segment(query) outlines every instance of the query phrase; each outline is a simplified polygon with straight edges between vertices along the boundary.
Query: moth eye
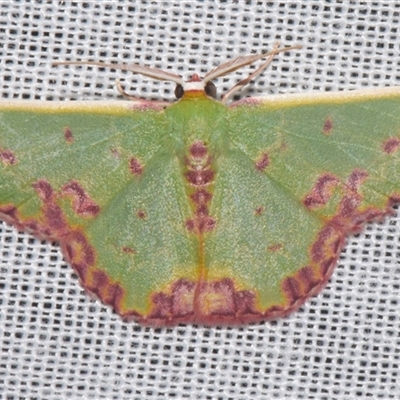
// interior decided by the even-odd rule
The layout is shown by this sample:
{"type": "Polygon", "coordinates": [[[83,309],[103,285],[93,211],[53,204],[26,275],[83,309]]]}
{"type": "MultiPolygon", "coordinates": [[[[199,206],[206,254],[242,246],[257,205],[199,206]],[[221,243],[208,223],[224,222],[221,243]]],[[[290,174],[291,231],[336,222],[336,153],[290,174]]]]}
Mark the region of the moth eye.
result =
{"type": "Polygon", "coordinates": [[[206,83],[205,89],[205,93],[209,96],[213,98],[216,98],[217,96],[217,89],[215,85],[210,81],[206,83]]]}
{"type": "Polygon", "coordinates": [[[178,84],[177,83],[175,90],[175,97],[178,99],[182,97],[184,93],[184,90],[182,85],[178,84]]]}

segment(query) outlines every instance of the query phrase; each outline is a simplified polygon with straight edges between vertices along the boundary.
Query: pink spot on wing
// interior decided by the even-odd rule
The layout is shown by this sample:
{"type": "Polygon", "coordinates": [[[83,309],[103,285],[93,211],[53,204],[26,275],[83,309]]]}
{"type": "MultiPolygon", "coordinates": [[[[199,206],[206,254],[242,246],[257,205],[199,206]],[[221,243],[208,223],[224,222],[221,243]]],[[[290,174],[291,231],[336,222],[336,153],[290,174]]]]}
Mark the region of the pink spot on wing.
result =
{"type": "Polygon", "coordinates": [[[326,204],[329,200],[333,194],[333,190],[340,182],[338,178],[332,174],[328,173],[324,173],[319,177],[311,190],[305,197],[303,200],[303,204],[308,208],[315,208],[320,207],[326,204]]]}
{"type": "Polygon", "coordinates": [[[261,172],[263,171],[269,166],[270,162],[269,156],[267,153],[263,153],[260,158],[256,161],[255,165],[258,171],[259,170],[261,172]]]}
{"type": "Polygon", "coordinates": [[[242,99],[232,103],[230,106],[230,108],[242,107],[242,106],[246,107],[247,106],[251,107],[252,106],[257,106],[263,103],[262,102],[262,101],[256,97],[249,97],[242,99]]]}
{"type": "Polygon", "coordinates": [[[203,189],[198,189],[190,196],[194,203],[195,202],[197,204],[205,204],[210,202],[212,198],[212,194],[207,191],[203,189]]]}
{"type": "Polygon", "coordinates": [[[115,158],[119,158],[121,155],[119,151],[115,148],[111,148],[111,152],[112,154],[115,158]]]}
{"type": "Polygon", "coordinates": [[[395,152],[399,149],[400,145],[400,138],[396,137],[392,137],[383,142],[382,147],[383,151],[387,153],[387,154],[391,154],[395,152]]]}
{"type": "Polygon", "coordinates": [[[186,176],[188,182],[194,186],[203,186],[209,184],[213,181],[214,177],[214,172],[210,169],[203,169],[199,170],[191,170],[187,171],[186,176]]]}
{"type": "Polygon", "coordinates": [[[197,228],[200,233],[207,232],[213,230],[216,224],[216,220],[214,218],[207,216],[202,216],[197,219],[197,228]]]}
{"type": "Polygon", "coordinates": [[[189,219],[187,220],[185,224],[187,229],[195,233],[199,233],[201,234],[213,230],[216,224],[216,220],[208,215],[204,215],[200,216],[198,214],[195,218],[189,219]]]}
{"type": "Polygon", "coordinates": [[[323,131],[324,135],[330,135],[333,129],[333,119],[331,117],[327,117],[324,122],[323,131]]]}
{"type": "Polygon", "coordinates": [[[139,219],[145,219],[147,215],[145,210],[138,210],[136,214],[139,219]]]}
{"type": "Polygon", "coordinates": [[[287,300],[287,307],[293,306],[295,303],[299,303],[303,302],[305,298],[307,298],[314,289],[317,288],[320,283],[320,276],[311,265],[303,267],[292,276],[285,278],[281,286],[287,300]]]}
{"type": "Polygon", "coordinates": [[[17,209],[14,205],[8,204],[6,205],[1,205],[0,208],[0,219],[6,221],[6,222],[11,224],[20,228],[19,224],[19,220],[17,214],[17,209]]]}
{"type": "Polygon", "coordinates": [[[393,205],[398,204],[400,203],[400,193],[393,193],[389,198],[389,207],[393,207],[393,205]]]}
{"type": "Polygon", "coordinates": [[[346,183],[348,188],[352,191],[357,191],[362,183],[365,181],[369,174],[365,171],[357,168],[352,171],[346,183]]]}
{"type": "Polygon", "coordinates": [[[207,148],[204,143],[200,141],[195,141],[191,146],[189,150],[192,157],[195,158],[200,159],[204,158],[207,154],[207,148]]]}
{"type": "Polygon", "coordinates": [[[282,249],[283,248],[283,244],[281,243],[277,243],[272,245],[271,245],[267,248],[269,252],[276,252],[282,249]]]}
{"type": "Polygon", "coordinates": [[[263,206],[260,206],[256,207],[256,208],[254,212],[255,215],[258,216],[262,214],[263,214],[263,213],[265,209],[263,206]]]}
{"type": "MultiPolygon", "coordinates": [[[[317,286],[319,282],[318,275],[319,274],[316,274],[314,269],[310,266],[306,266],[302,268],[297,272],[296,276],[297,278],[301,283],[303,295],[307,295],[311,290],[317,286]]],[[[338,251],[340,250],[339,248],[338,251]]]]}
{"type": "Polygon", "coordinates": [[[66,257],[80,277],[84,282],[87,278],[88,269],[95,264],[95,252],[92,246],[91,246],[82,232],[78,230],[71,230],[68,234],[63,242],[63,246],[65,253],[66,257]]]}
{"type": "Polygon", "coordinates": [[[316,240],[311,247],[311,260],[316,263],[321,265],[323,262],[331,260],[333,258],[337,257],[344,243],[344,236],[340,228],[333,224],[328,224],[322,228],[318,234],[316,240]]]}
{"type": "Polygon", "coordinates": [[[98,297],[103,300],[103,302],[112,306],[116,311],[122,315],[124,315],[124,311],[122,306],[122,302],[125,295],[125,291],[122,287],[118,282],[113,282],[110,277],[105,271],[99,270],[95,270],[87,273],[86,282],[87,286],[86,287],[90,292],[94,294],[98,297]]]}
{"type": "Polygon", "coordinates": [[[293,304],[301,295],[300,286],[297,280],[293,277],[288,277],[283,281],[282,285],[282,289],[286,296],[289,304],[293,304]]]}
{"type": "Polygon", "coordinates": [[[74,139],[72,131],[70,128],[71,127],[64,127],[64,137],[67,143],[72,143],[74,139]]]}
{"type": "Polygon", "coordinates": [[[50,184],[50,183],[45,180],[39,180],[32,185],[33,187],[36,191],[40,199],[45,203],[53,200],[53,190],[50,184]]]}
{"type": "Polygon", "coordinates": [[[161,102],[149,100],[139,99],[139,101],[135,101],[131,103],[128,107],[132,110],[145,111],[153,110],[154,111],[162,111],[165,109],[165,105],[161,102]]]}
{"type": "Polygon", "coordinates": [[[155,319],[160,319],[162,320],[170,318],[173,316],[173,306],[174,296],[169,295],[165,293],[159,292],[152,295],[152,303],[153,309],[150,315],[150,318],[155,319]]]}
{"type": "Polygon", "coordinates": [[[186,229],[192,232],[194,232],[196,227],[196,224],[194,219],[188,219],[185,223],[186,229]]]}
{"type": "Polygon", "coordinates": [[[131,157],[129,161],[129,168],[131,172],[131,174],[137,176],[141,175],[143,171],[143,167],[139,160],[137,158],[133,157],[131,157]]]}
{"type": "Polygon", "coordinates": [[[73,208],[76,213],[81,216],[88,216],[93,217],[97,216],[100,211],[100,207],[94,202],[82,187],[77,181],[72,180],[63,186],[61,194],[72,198],[73,208]]]}
{"type": "Polygon", "coordinates": [[[43,179],[36,182],[32,185],[42,203],[42,207],[43,217],[39,223],[37,229],[40,231],[36,233],[40,236],[54,237],[55,238],[59,237],[66,233],[68,229],[67,223],[63,214],[62,210],[56,202],[57,196],[48,181],[43,179]]]}
{"type": "Polygon", "coordinates": [[[129,247],[125,247],[127,246],[123,247],[122,248],[121,250],[125,253],[135,254],[136,252],[135,250],[129,247]]]}
{"type": "MultiPolygon", "coordinates": [[[[336,216],[336,220],[340,221],[340,223],[345,225],[350,224],[354,225],[355,223],[354,215],[357,215],[357,210],[362,201],[362,196],[360,192],[359,194],[359,189],[362,183],[367,179],[368,175],[366,171],[356,168],[352,172],[346,182],[344,188],[345,188],[345,192],[340,202],[338,215],[336,216]]],[[[355,226],[354,228],[356,231],[357,229],[355,226]]]]}
{"type": "Polygon", "coordinates": [[[12,165],[16,164],[16,158],[14,154],[11,150],[7,149],[0,149],[0,160],[6,165],[12,165]]]}
{"type": "Polygon", "coordinates": [[[362,200],[361,198],[362,197],[357,194],[353,194],[349,195],[344,195],[341,201],[339,211],[339,215],[342,219],[345,218],[351,218],[352,216],[356,211],[362,200]]]}

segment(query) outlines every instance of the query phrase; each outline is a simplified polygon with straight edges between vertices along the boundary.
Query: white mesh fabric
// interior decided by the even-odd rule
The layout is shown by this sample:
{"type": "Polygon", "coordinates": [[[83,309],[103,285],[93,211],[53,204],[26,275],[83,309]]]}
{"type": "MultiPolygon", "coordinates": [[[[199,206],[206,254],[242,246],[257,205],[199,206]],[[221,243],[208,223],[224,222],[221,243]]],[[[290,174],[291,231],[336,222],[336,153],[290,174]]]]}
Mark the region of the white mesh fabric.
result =
{"type": "MultiPolygon", "coordinates": [[[[183,326],[169,329],[151,329],[124,322],[108,308],[86,296],[71,268],[64,263],[57,246],[41,242],[2,223],[0,242],[0,398],[77,399],[313,399],[400,399],[400,279],[400,219],[395,217],[383,224],[369,224],[364,233],[350,239],[328,287],[289,318],[239,328],[183,326]]],[[[284,1],[280,2],[252,1],[139,1],[45,2],[0,1],[1,97],[40,100],[107,99],[119,101],[114,82],[119,76],[127,92],[148,98],[172,100],[174,86],[127,73],[86,67],[50,67],[53,60],[129,61],[188,75],[194,71],[203,74],[215,65],[238,55],[269,50],[278,38],[286,45],[303,43],[304,49],[276,57],[270,69],[242,92],[242,96],[281,93],[353,89],[363,87],[400,85],[400,3],[396,1],[284,1]]],[[[249,68],[217,81],[220,93],[248,74],[249,68]]]]}

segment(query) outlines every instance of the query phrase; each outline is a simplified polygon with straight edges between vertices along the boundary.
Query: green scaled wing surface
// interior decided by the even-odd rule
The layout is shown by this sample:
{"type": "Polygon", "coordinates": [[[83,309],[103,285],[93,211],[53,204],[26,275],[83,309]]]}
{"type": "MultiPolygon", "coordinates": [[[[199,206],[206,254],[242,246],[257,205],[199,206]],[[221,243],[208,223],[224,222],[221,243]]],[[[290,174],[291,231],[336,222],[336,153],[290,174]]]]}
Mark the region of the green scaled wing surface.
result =
{"type": "Polygon", "coordinates": [[[181,322],[220,323],[244,323],[287,315],[323,287],[331,274],[348,234],[358,232],[366,221],[381,218],[390,213],[392,204],[400,201],[400,89],[385,89],[345,94],[276,97],[269,99],[248,99],[228,107],[197,92],[187,94],[181,100],[165,109],[134,106],[130,103],[73,103],[5,102],[0,105],[0,218],[36,236],[59,241],[65,258],[77,272],[84,287],[112,306],[123,317],[135,319],[145,324],[168,325],[181,322]]]}
{"type": "Polygon", "coordinates": [[[188,234],[182,221],[191,217],[184,187],[178,145],[173,136],[174,128],[169,126],[164,110],[132,110],[131,104],[77,103],[19,103],[3,106],[0,113],[0,169],[0,209],[3,219],[21,229],[30,231],[36,236],[59,241],[65,258],[77,272],[85,288],[113,306],[123,316],[151,316],[153,312],[152,293],[164,291],[179,277],[194,281],[198,255],[196,238],[188,234]]]}

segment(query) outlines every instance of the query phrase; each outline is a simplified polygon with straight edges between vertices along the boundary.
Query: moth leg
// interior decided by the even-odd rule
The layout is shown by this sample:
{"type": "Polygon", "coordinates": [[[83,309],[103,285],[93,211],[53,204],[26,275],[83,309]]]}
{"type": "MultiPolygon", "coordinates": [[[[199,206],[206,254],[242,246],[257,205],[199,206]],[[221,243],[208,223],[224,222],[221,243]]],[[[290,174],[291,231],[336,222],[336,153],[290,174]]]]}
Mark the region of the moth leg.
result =
{"type": "Polygon", "coordinates": [[[130,100],[147,104],[150,103],[158,106],[165,107],[172,104],[166,101],[150,100],[149,100],[128,94],[124,89],[119,80],[118,78],[115,83],[116,83],[116,85],[117,89],[122,96],[127,99],[130,100]]]}

